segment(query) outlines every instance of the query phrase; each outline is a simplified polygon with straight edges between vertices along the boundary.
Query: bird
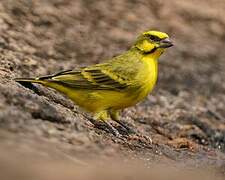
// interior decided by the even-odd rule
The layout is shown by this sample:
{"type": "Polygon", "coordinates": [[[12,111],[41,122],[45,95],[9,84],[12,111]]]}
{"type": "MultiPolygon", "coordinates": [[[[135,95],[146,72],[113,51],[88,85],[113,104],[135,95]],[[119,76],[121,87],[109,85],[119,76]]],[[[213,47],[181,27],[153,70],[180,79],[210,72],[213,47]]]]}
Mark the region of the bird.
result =
{"type": "Polygon", "coordinates": [[[128,50],[121,54],[105,61],[101,63],[75,69],[58,72],[54,74],[33,78],[17,78],[14,80],[22,84],[23,83],[37,83],[54,89],[64,94],[76,104],[86,111],[92,114],[93,119],[96,121],[101,121],[109,125],[114,135],[118,133],[115,128],[111,126],[108,122],[110,119],[117,122],[124,127],[130,129],[120,121],[120,114],[123,109],[133,106],[144,99],[153,89],[156,83],[158,74],[158,58],[164,53],[166,49],[173,46],[173,43],[166,33],[154,30],[149,30],[138,35],[134,43],[128,50]]]}

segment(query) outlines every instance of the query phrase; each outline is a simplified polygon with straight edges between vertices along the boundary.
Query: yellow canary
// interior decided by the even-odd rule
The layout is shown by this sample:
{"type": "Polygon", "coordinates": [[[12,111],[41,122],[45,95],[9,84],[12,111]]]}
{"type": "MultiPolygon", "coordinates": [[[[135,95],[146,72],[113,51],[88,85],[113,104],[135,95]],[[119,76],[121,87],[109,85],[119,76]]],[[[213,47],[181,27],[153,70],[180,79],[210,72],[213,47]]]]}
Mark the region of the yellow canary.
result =
{"type": "Polygon", "coordinates": [[[156,82],[158,73],[158,59],[167,48],[173,46],[172,42],[170,41],[169,36],[165,33],[157,31],[148,31],[139,35],[131,48],[122,54],[109,60],[104,63],[89,66],[83,68],[65,71],[51,75],[35,78],[19,78],[15,80],[18,82],[25,82],[38,83],[57,90],[66,95],[82,108],[94,114],[94,118],[98,120],[106,121],[111,118],[112,120],[119,121],[119,112],[123,109],[134,105],[144,99],[152,90],[156,82]]]}

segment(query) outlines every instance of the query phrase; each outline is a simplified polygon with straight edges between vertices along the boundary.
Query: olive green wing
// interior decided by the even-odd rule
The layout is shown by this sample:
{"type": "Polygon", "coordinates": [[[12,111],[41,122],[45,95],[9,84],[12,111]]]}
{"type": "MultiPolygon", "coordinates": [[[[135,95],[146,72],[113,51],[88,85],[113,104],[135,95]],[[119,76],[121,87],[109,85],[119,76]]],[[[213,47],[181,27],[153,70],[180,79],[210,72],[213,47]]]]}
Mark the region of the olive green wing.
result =
{"type": "Polygon", "coordinates": [[[54,75],[42,77],[39,78],[39,80],[49,81],[52,82],[62,85],[66,87],[79,89],[100,90],[122,90],[128,87],[129,83],[115,74],[114,73],[110,73],[107,70],[108,65],[105,65],[105,67],[101,65],[102,66],[96,66],[85,68],[83,68],[79,70],[71,70],[60,72],[54,75]]]}
{"type": "Polygon", "coordinates": [[[139,82],[136,78],[138,73],[143,69],[143,64],[139,61],[140,57],[135,54],[127,53],[123,54],[112,59],[106,63],[98,64],[91,66],[82,68],[78,70],[74,70],[64,71],[51,76],[44,77],[42,78],[47,78],[48,81],[52,81],[55,83],[72,88],[86,89],[95,90],[122,90],[133,87],[139,87],[139,82]]]}

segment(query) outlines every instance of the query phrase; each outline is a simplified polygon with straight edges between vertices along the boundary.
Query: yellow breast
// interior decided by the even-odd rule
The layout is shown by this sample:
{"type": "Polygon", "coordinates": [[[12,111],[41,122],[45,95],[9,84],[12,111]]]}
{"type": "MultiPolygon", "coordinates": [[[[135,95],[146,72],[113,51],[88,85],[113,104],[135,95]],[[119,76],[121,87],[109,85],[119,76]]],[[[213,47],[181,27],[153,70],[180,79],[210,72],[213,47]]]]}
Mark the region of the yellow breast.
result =
{"type": "Polygon", "coordinates": [[[139,91],[139,95],[138,100],[139,101],[146,97],[152,90],[154,87],[157,80],[158,74],[158,64],[157,60],[151,57],[147,56],[146,55],[143,59],[144,65],[145,68],[143,69],[142,73],[139,78],[141,78],[143,82],[143,84],[140,89],[139,91]]]}
{"type": "Polygon", "coordinates": [[[109,91],[99,91],[91,92],[88,97],[89,101],[89,102],[85,101],[85,105],[83,104],[80,106],[86,106],[89,110],[90,111],[94,112],[109,108],[114,109],[124,109],[124,108],[132,106],[136,104],[145,98],[152,90],[153,89],[157,79],[158,71],[157,63],[158,64],[157,60],[154,59],[149,57],[144,57],[143,60],[144,66],[143,64],[143,69],[140,69],[140,73],[137,78],[138,79],[135,80],[140,82],[140,87],[126,91],[121,92],[109,91]]]}

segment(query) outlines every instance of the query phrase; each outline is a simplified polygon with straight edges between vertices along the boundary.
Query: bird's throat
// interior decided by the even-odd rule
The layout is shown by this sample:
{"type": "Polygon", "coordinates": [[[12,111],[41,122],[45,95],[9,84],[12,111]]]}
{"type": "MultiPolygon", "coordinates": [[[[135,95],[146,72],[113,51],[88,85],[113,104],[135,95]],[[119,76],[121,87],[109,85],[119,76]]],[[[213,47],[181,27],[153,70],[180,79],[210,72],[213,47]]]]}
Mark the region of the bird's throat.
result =
{"type": "Polygon", "coordinates": [[[160,58],[159,57],[163,54],[165,50],[161,48],[154,50],[153,52],[145,53],[144,57],[145,56],[147,58],[151,58],[156,60],[160,58]]]}

